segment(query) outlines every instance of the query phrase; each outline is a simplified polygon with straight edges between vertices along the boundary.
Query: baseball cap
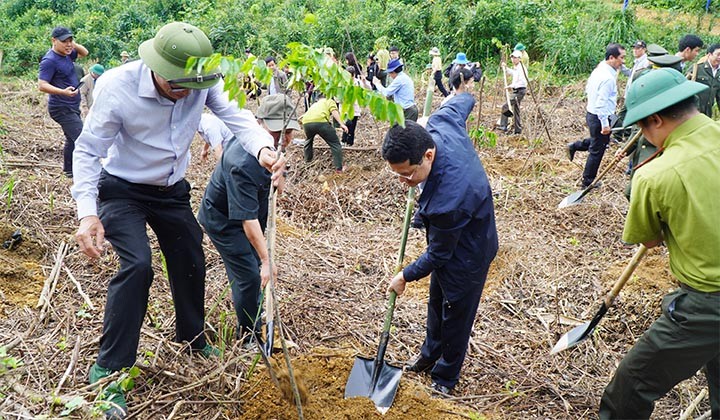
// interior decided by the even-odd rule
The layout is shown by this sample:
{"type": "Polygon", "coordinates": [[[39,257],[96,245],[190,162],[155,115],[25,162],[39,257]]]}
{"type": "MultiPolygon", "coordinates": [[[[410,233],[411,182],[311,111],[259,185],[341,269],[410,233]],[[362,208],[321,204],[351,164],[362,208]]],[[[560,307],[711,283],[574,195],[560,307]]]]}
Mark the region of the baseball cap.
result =
{"type": "Polygon", "coordinates": [[[191,56],[200,57],[207,57],[213,54],[213,48],[208,38],[203,31],[192,25],[181,22],[172,22],[162,27],[157,33],[155,37],[142,43],[139,48],[139,54],[144,63],[154,72],[163,78],[179,86],[191,89],[205,89],[213,86],[223,77],[218,68],[210,70],[205,69],[202,73],[194,69],[190,73],[186,73],[185,68],[186,62],[191,56]]]}
{"type": "Polygon", "coordinates": [[[53,29],[53,30],[51,34],[52,37],[61,41],[65,41],[67,38],[74,37],[73,33],[66,27],[62,26],[58,26],[53,29]]]}
{"type": "Polygon", "coordinates": [[[129,55],[127,51],[122,51],[120,54],[121,57],[129,57],[129,55]]]}
{"type": "Polygon", "coordinates": [[[647,46],[645,42],[641,40],[637,40],[633,45],[633,48],[647,48],[647,46]]]}
{"type": "Polygon", "coordinates": [[[522,58],[522,52],[520,50],[516,50],[511,53],[511,57],[520,58],[522,58]]]}
{"type": "Polygon", "coordinates": [[[256,117],[263,120],[270,131],[282,131],[283,128],[284,118],[287,119],[286,129],[301,130],[297,120],[297,115],[290,99],[285,94],[275,94],[264,97],[256,113],[256,117]]]}
{"type": "Polygon", "coordinates": [[[687,80],[683,74],[673,69],[667,68],[660,68],[651,72],[632,83],[628,91],[626,102],[627,113],[623,122],[624,126],[627,127],[643,119],[709,88],[709,86],[700,83],[687,80]]]}

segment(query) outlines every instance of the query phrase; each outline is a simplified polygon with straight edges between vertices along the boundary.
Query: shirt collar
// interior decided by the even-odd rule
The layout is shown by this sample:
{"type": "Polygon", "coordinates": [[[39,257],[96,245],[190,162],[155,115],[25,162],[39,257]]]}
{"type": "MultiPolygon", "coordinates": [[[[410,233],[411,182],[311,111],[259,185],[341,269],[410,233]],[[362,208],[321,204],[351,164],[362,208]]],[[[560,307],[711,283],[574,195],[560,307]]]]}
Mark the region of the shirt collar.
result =
{"type": "Polygon", "coordinates": [[[677,127],[670,133],[663,144],[663,148],[666,149],[674,144],[678,140],[676,139],[682,138],[704,125],[712,121],[710,118],[701,113],[701,114],[695,116],[686,121],[677,127]]]}
{"type": "Polygon", "coordinates": [[[174,102],[160,95],[155,86],[150,68],[143,63],[141,65],[139,82],[138,87],[138,96],[145,98],[154,98],[162,103],[172,104],[174,102]]]}

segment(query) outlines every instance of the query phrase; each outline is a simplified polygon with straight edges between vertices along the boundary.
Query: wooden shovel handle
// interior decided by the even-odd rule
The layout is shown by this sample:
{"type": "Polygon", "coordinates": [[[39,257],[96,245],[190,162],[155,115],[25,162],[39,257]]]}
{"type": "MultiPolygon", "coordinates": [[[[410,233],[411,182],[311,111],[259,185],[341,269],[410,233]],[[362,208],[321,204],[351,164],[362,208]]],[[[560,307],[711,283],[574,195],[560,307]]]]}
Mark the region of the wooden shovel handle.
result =
{"type": "Polygon", "coordinates": [[[610,292],[606,296],[604,301],[607,308],[611,306],[623,287],[629,279],[643,257],[647,251],[647,247],[641,243],[640,245],[621,275],[614,285],[610,292]]]}
{"type": "MultiPolygon", "coordinates": [[[[624,157],[622,156],[616,156],[595,179],[589,188],[593,186],[603,178],[610,170],[618,162],[624,157]]],[[[624,155],[628,154],[627,153],[642,133],[642,130],[638,130],[638,131],[625,145],[622,150],[623,154],[624,155]]]]}

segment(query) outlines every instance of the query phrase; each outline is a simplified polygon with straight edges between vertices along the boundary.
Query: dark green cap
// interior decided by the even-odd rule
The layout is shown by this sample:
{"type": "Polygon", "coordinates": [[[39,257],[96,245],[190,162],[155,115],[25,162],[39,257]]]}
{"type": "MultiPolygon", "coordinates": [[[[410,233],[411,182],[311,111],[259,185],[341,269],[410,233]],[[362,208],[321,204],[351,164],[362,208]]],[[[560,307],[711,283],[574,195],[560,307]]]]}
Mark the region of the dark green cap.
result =
{"type": "Polygon", "coordinates": [[[649,57],[665,55],[669,52],[664,48],[660,46],[657,44],[649,44],[647,47],[647,54],[649,57]]]}

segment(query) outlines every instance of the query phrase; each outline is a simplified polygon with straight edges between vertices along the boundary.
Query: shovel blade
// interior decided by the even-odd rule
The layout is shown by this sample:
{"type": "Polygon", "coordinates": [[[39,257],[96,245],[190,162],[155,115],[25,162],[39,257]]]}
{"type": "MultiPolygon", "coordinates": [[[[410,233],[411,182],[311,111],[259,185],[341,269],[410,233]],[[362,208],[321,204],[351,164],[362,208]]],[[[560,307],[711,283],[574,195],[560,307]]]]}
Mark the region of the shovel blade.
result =
{"type": "Polygon", "coordinates": [[[373,371],[376,360],[357,356],[346,385],[344,398],[361,397],[366,397],[371,399],[380,413],[384,414],[388,411],[392,404],[396,395],[402,373],[402,369],[388,364],[383,360],[380,367],[376,382],[373,382],[373,371]]]}
{"type": "Polygon", "coordinates": [[[550,353],[552,355],[572,347],[587,339],[590,335],[595,326],[591,326],[591,320],[574,328],[562,336],[554,346],[550,353]]]}
{"type": "Polygon", "coordinates": [[[564,208],[569,206],[576,205],[581,203],[584,196],[584,190],[580,190],[582,191],[577,191],[571,194],[561,201],[557,208],[564,208]]]}

